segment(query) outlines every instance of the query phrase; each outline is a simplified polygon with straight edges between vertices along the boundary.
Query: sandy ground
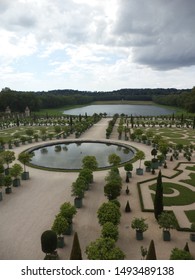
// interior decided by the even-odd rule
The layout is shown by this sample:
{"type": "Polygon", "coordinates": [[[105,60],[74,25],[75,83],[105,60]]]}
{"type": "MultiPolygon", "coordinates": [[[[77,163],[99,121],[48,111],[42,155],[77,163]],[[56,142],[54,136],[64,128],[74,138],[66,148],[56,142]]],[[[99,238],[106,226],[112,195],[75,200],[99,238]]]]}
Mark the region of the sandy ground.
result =
{"type": "MultiPolygon", "coordinates": [[[[9,195],[3,194],[4,198],[0,203],[0,260],[30,260],[43,259],[44,255],[41,249],[40,237],[43,231],[51,228],[54,219],[59,210],[61,204],[69,201],[73,204],[73,198],[71,195],[71,184],[77,177],[78,173],[69,173],[51,172],[28,168],[30,172],[30,181],[22,181],[22,185],[17,188],[13,188],[13,193],[9,195]]],[[[158,259],[169,259],[170,253],[174,247],[183,248],[187,241],[191,252],[195,258],[195,242],[190,241],[188,232],[179,232],[174,229],[171,233],[172,239],[169,243],[162,240],[162,232],[155,220],[153,213],[145,212],[141,212],[137,186],[137,182],[151,177],[153,175],[144,173],[144,176],[139,176],[135,174],[135,170],[138,166],[138,161],[134,165],[133,177],[129,183],[130,193],[127,197],[125,192],[126,186],[124,168],[120,168],[120,173],[123,179],[123,187],[121,195],[119,199],[121,204],[121,222],[119,226],[120,237],[116,244],[123,250],[126,255],[126,259],[141,259],[140,246],[148,247],[152,238],[154,241],[158,259]],[[131,227],[131,220],[135,217],[142,217],[146,218],[150,228],[144,234],[144,240],[138,242],[135,238],[135,232],[131,227]],[[132,211],[126,214],[124,210],[127,200],[129,200],[132,211]]],[[[86,259],[85,250],[86,246],[100,236],[101,228],[98,223],[97,216],[97,211],[100,205],[106,200],[103,190],[105,183],[104,179],[108,171],[94,172],[94,182],[91,187],[91,189],[87,192],[83,201],[83,208],[79,209],[74,219],[73,228],[78,234],[83,255],[83,259],[86,259]]],[[[109,119],[103,119],[86,132],[79,138],[88,139],[105,139],[105,132],[109,119]]],[[[73,235],[65,237],[66,246],[62,249],[58,249],[59,254],[61,259],[69,259],[71,249],[72,245],[73,235]]],[[[130,142],[131,145],[144,151],[147,159],[151,159],[151,147],[138,143],[130,142]]],[[[167,171],[163,170],[164,174],[169,176],[174,173],[173,168],[176,162],[169,162],[167,171]]],[[[25,149],[35,144],[30,144],[13,149],[17,155],[25,149]]],[[[111,137],[112,140],[117,140],[117,134],[115,129],[111,137]]],[[[182,220],[182,211],[180,217],[182,220]]]]}

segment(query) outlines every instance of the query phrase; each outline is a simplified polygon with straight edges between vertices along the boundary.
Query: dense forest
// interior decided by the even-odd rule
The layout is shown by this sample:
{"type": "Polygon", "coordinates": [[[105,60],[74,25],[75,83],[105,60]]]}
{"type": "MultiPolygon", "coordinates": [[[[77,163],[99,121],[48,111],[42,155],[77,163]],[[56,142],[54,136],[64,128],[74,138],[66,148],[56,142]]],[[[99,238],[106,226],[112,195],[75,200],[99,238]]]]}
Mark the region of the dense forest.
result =
{"type": "Polygon", "coordinates": [[[4,88],[0,93],[0,111],[4,111],[8,105],[12,111],[23,112],[27,105],[31,111],[39,111],[40,109],[51,108],[55,108],[62,107],[68,105],[77,105],[88,104],[95,101],[126,100],[153,101],[156,103],[184,108],[189,112],[195,112],[195,87],[191,90],[180,90],[172,88],[164,89],[123,89],[112,91],[106,92],[100,91],[102,92],[94,91],[96,92],[84,91],[72,90],[68,89],[62,90],[57,90],[37,92],[27,92],[15,91],[8,88],[4,88]]]}

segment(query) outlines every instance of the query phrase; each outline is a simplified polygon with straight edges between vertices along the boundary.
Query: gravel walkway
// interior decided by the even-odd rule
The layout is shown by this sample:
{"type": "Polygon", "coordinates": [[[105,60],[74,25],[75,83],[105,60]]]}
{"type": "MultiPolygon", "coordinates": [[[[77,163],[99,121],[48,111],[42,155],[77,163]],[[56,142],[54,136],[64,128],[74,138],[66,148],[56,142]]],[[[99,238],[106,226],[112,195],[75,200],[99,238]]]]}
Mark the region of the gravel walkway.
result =
{"type": "MultiPolygon", "coordinates": [[[[77,177],[78,173],[74,172],[65,173],[45,171],[29,168],[31,180],[27,181],[22,181],[22,186],[18,188],[13,188],[13,193],[10,195],[4,195],[4,199],[0,203],[0,259],[18,260],[43,259],[44,255],[41,249],[40,237],[43,231],[50,229],[56,214],[58,214],[60,205],[66,201],[73,203],[73,197],[71,197],[71,184],[77,177]]],[[[145,212],[141,212],[137,186],[137,182],[151,178],[151,174],[144,173],[144,176],[139,176],[135,174],[135,170],[138,166],[138,161],[134,165],[133,177],[129,183],[130,193],[128,197],[125,192],[126,186],[124,169],[120,167],[120,173],[123,178],[123,186],[122,193],[119,199],[121,204],[121,222],[119,227],[120,237],[117,244],[126,254],[126,259],[141,259],[140,246],[148,247],[152,238],[154,240],[158,259],[169,259],[170,253],[174,247],[183,248],[188,241],[191,254],[195,257],[195,243],[190,241],[188,232],[180,232],[173,230],[171,234],[172,238],[171,242],[163,242],[161,230],[155,220],[153,213],[145,212]],[[143,241],[137,241],[135,238],[135,232],[130,228],[131,220],[135,217],[142,217],[146,218],[150,228],[145,232],[143,241]],[[125,213],[124,210],[127,200],[129,200],[132,211],[131,213],[125,213]]],[[[83,258],[86,259],[85,250],[86,246],[100,236],[101,229],[97,220],[97,210],[102,203],[107,200],[104,196],[103,189],[105,183],[104,179],[108,171],[94,172],[94,182],[90,190],[85,195],[83,208],[79,209],[74,219],[74,229],[78,234],[83,254],[83,258]]],[[[80,138],[85,139],[93,139],[101,140],[105,139],[105,131],[107,127],[109,119],[103,119],[82,135],[80,138]]],[[[73,235],[65,237],[66,246],[62,249],[58,249],[61,259],[69,259],[70,252],[72,245],[73,235]]],[[[147,159],[151,159],[150,155],[151,147],[139,143],[129,142],[135,147],[144,151],[147,159]]],[[[166,171],[167,176],[174,174],[173,168],[176,163],[170,162],[166,171]]],[[[17,154],[29,147],[37,144],[30,144],[13,149],[17,154]]],[[[180,220],[184,218],[180,208],[177,213],[180,220]]],[[[116,136],[112,140],[117,141],[116,136]]],[[[192,208],[195,209],[195,204],[192,208]]]]}

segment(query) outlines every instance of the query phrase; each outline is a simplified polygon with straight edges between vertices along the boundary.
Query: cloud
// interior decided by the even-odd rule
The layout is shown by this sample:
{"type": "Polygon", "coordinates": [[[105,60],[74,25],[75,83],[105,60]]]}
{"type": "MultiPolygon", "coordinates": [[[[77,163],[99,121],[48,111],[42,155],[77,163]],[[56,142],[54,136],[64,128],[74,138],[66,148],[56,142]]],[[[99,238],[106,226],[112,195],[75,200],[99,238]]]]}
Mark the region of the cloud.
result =
{"type": "MultiPolygon", "coordinates": [[[[64,1],[58,0],[18,0],[12,1],[0,0],[0,12],[1,18],[0,35],[1,39],[0,50],[0,69],[3,74],[3,69],[12,69],[11,73],[6,73],[6,80],[0,76],[0,82],[6,86],[16,83],[14,77],[20,77],[25,76],[33,82],[27,86],[40,90],[40,86],[52,88],[63,88],[67,86],[94,90],[103,89],[107,90],[122,87],[132,87],[160,85],[162,87],[170,84],[174,81],[176,87],[181,85],[180,77],[184,74],[183,84],[193,85],[193,79],[189,73],[195,63],[195,40],[194,33],[195,19],[194,15],[195,7],[195,1],[189,0],[101,0],[68,0],[64,1]],[[172,74],[178,76],[179,82],[172,74]],[[180,73],[179,69],[183,69],[180,73]]],[[[21,87],[25,86],[21,82],[21,87]]]]}
{"type": "Polygon", "coordinates": [[[189,0],[184,1],[180,0],[163,1],[159,0],[152,1],[152,0],[145,1],[141,0],[134,1],[124,0],[118,11],[117,21],[114,28],[114,33],[119,36],[119,40],[115,42],[117,43],[120,41],[120,45],[133,47],[134,61],[138,63],[144,64],[155,69],[162,70],[166,70],[195,65],[195,40],[194,33],[195,19],[194,15],[195,7],[195,1],[189,0]]]}

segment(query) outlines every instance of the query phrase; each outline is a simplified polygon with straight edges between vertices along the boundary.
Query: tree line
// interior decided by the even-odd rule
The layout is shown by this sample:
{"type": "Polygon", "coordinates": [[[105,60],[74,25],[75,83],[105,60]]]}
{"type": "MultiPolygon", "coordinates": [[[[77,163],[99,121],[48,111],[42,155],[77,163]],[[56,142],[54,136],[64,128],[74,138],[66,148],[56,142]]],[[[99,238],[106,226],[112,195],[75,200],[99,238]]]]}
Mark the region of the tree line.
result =
{"type": "Polygon", "coordinates": [[[189,90],[180,90],[172,88],[164,89],[160,88],[156,89],[123,89],[111,91],[103,92],[105,91],[81,91],[68,89],[60,90],[43,91],[35,92],[16,91],[8,88],[4,88],[0,93],[0,111],[4,111],[8,105],[12,111],[19,112],[24,112],[27,105],[31,111],[39,111],[40,109],[57,108],[64,106],[71,105],[79,105],[88,104],[97,101],[105,101],[116,100],[120,101],[122,100],[153,101],[160,104],[168,105],[185,108],[189,112],[195,112],[195,89],[189,90]]]}

